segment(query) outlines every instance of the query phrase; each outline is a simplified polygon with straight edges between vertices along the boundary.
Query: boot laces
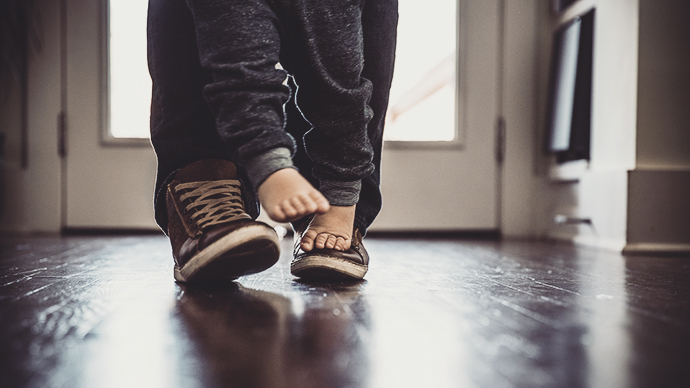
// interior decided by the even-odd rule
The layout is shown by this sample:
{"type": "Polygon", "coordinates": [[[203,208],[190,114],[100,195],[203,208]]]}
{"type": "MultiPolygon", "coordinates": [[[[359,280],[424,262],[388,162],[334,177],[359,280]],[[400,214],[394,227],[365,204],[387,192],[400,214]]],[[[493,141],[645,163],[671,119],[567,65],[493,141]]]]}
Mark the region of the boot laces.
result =
{"type": "Polygon", "coordinates": [[[190,201],[185,208],[185,212],[191,212],[191,219],[194,223],[195,227],[200,231],[211,226],[230,222],[243,219],[251,219],[251,217],[245,212],[241,196],[240,182],[237,180],[220,180],[218,181],[207,181],[183,183],[177,185],[174,190],[176,194],[180,194],[180,202],[185,203],[186,199],[190,201]]]}

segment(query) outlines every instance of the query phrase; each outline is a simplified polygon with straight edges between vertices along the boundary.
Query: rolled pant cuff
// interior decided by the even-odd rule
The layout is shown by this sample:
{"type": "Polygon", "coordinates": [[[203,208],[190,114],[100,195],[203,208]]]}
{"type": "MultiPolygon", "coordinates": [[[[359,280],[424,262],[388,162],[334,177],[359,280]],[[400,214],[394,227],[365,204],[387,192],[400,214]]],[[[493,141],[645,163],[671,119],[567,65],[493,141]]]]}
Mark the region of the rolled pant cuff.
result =
{"type": "Polygon", "coordinates": [[[291,151],[287,148],[280,147],[273,149],[249,159],[243,166],[255,192],[257,191],[259,186],[272,174],[277,171],[286,168],[291,168],[296,169],[291,158],[291,151]]]}
{"type": "Polygon", "coordinates": [[[320,180],[320,191],[329,202],[330,205],[339,206],[351,206],[357,204],[359,200],[359,196],[361,189],[361,180],[350,182],[342,182],[336,181],[320,180]]]}

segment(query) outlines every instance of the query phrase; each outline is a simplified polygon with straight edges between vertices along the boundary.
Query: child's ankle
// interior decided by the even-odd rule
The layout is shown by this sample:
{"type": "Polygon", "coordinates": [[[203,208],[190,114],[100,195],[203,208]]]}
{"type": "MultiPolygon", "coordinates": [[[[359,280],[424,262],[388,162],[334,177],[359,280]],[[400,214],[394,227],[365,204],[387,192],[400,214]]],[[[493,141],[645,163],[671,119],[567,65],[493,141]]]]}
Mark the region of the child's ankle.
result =
{"type": "Polygon", "coordinates": [[[280,147],[280,148],[271,149],[248,160],[246,162],[243,166],[255,192],[257,192],[259,187],[269,176],[280,170],[288,168],[296,169],[291,158],[291,151],[287,148],[280,147]]]}
{"type": "Polygon", "coordinates": [[[319,190],[329,202],[332,206],[351,206],[356,204],[359,200],[359,196],[361,189],[361,180],[348,182],[324,180],[322,179],[320,182],[319,190]]]}

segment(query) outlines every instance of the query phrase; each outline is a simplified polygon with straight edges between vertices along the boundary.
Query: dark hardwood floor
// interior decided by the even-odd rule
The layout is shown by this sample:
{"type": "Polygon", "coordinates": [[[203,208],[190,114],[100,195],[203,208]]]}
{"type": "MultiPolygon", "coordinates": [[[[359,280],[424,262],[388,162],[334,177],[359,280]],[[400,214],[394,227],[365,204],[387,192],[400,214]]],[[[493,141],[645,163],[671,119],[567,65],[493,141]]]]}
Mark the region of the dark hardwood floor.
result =
{"type": "Polygon", "coordinates": [[[690,387],[690,257],[624,257],[617,254],[542,243],[476,241],[374,237],[365,240],[373,259],[365,282],[345,284],[304,284],[289,274],[290,239],[284,240],[284,253],[279,263],[268,271],[222,286],[202,288],[174,284],[170,248],[164,236],[83,237],[0,237],[0,387],[374,387],[690,387]]]}

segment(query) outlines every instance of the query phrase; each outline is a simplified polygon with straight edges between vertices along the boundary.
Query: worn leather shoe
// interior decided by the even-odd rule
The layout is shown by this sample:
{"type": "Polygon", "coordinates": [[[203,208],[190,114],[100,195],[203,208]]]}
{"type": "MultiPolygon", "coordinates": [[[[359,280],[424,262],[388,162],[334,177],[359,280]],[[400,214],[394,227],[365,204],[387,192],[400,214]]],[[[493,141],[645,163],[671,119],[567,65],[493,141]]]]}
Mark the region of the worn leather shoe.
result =
{"type": "Polygon", "coordinates": [[[186,282],[200,282],[220,280],[232,280],[244,275],[260,272],[274,265],[279,257],[279,239],[274,229],[265,223],[254,221],[245,211],[241,195],[241,183],[237,178],[235,164],[224,160],[203,160],[192,164],[177,172],[172,182],[167,186],[166,202],[169,219],[168,232],[171,242],[175,262],[174,276],[177,281],[186,282]]]}
{"type": "Polygon", "coordinates": [[[299,226],[295,225],[293,260],[291,264],[291,273],[295,276],[309,280],[362,280],[368,269],[369,257],[367,252],[362,243],[362,236],[358,229],[354,229],[350,249],[346,251],[339,251],[331,249],[314,249],[308,252],[303,251],[300,245],[302,236],[307,229],[308,221],[299,226]]]}

